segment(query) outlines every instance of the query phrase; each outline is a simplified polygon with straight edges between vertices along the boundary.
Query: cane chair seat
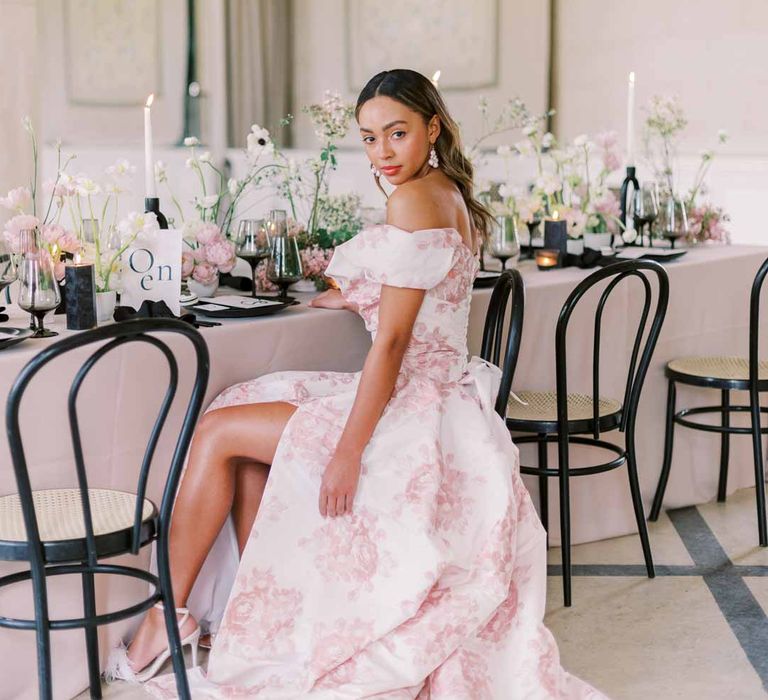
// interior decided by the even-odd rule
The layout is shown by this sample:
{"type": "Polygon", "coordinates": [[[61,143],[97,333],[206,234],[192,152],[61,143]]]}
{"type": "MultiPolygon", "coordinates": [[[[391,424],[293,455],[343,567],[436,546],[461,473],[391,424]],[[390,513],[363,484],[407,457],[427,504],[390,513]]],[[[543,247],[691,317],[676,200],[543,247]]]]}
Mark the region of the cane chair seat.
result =
{"type": "MultiPolygon", "coordinates": [[[[519,400],[511,395],[507,409],[507,423],[512,428],[518,427],[517,424],[531,428],[535,426],[557,428],[557,394],[553,391],[520,391],[515,393],[519,400]]],[[[569,392],[567,399],[567,413],[570,426],[578,429],[591,430],[594,417],[593,399],[591,395],[569,392]]],[[[620,422],[622,404],[613,398],[598,397],[598,416],[603,430],[616,425],[620,422]]]]}
{"type": "MultiPolygon", "coordinates": [[[[77,488],[33,490],[33,499],[41,541],[51,550],[56,543],[83,541],[86,536],[80,492],[77,488]]],[[[97,540],[110,535],[121,534],[127,537],[133,528],[136,503],[136,494],[106,489],[89,489],[89,493],[94,535],[97,540]]],[[[12,494],[0,497],[0,546],[26,545],[27,537],[19,495],[12,494]]],[[[142,522],[149,525],[156,516],[156,508],[150,500],[144,499],[142,514],[142,522]]]]}
{"type": "MultiPolygon", "coordinates": [[[[667,376],[683,382],[689,383],[718,386],[723,385],[729,388],[748,388],[749,374],[748,360],[744,357],[724,356],[687,356],[671,360],[667,365],[667,376]]],[[[758,365],[758,381],[768,387],[768,361],[760,361],[758,365]]]]}

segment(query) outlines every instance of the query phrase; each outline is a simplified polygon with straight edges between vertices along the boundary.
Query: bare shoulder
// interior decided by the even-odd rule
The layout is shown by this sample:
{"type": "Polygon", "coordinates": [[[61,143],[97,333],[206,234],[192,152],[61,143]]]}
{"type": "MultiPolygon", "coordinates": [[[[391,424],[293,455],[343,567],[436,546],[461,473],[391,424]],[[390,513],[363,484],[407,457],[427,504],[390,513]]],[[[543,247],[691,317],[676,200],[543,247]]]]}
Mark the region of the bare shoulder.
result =
{"type": "Polygon", "coordinates": [[[422,178],[418,180],[409,181],[399,186],[390,196],[387,202],[387,223],[407,231],[413,231],[432,228],[443,228],[453,226],[453,215],[446,212],[445,195],[439,185],[422,178]]]}

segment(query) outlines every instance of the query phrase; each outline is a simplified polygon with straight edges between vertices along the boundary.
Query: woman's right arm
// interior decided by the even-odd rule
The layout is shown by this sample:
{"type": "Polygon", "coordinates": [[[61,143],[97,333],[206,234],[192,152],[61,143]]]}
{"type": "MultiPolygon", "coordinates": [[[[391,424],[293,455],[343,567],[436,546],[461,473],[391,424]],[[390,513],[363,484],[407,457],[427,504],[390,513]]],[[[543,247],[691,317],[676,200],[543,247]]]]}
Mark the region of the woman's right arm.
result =
{"type": "Polygon", "coordinates": [[[330,289],[314,297],[309,303],[310,306],[318,308],[337,309],[344,309],[357,313],[358,309],[357,305],[347,301],[338,289],[330,289]]]}

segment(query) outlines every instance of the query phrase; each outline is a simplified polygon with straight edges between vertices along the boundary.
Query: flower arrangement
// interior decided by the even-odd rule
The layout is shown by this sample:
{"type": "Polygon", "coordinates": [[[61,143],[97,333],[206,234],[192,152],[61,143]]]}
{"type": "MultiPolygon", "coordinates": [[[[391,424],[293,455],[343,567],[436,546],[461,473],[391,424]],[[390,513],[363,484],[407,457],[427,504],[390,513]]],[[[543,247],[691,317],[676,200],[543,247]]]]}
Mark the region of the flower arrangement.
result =
{"type": "Polygon", "coordinates": [[[4,198],[0,198],[0,205],[15,214],[4,226],[4,236],[13,252],[21,252],[21,230],[32,229],[39,231],[41,244],[53,258],[56,279],[60,281],[64,278],[64,262],[79,252],[83,257],[94,261],[97,292],[110,289],[111,274],[118,266],[119,257],[125,248],[118,236],[119,195],[125,191],[125,180],[136,171],[126,160],[120,160],[105,170],[105,181],[101,184],[85,174],[69,175],[67,168],[75,156],[71,155],[62,163],[61,143],[57,143],[57,162],[56,179],[43,184],[49,195],[44,215],[38,215],[38,151],[36,134],[30,119],[25,117],[22,123],[30,138],[32,151],[33,173],[29,187],[15,187],[4,198]],[[101,213],[102,229],[90,242],[86,240],[83,221],[84,212],[94,220],[97,210],[101,213]],[[102,198],[100,211],[98,197],[102,198]],[[68,219],[69,228],[63,224],[68,219]]]}
{"type": "MultiPolygon", "coordinates": [[[[296,237],[300,252],[304,277],[313,281],[319,290],[326,288],[325,270],[332,256],[334,247],[356,235],[362,227],[360,196],[356,194],[329,195],[329,175],[337,168],[336,150],[338,141],[345,136],[354,113],[354,105],[343,101],[337,93],[327,91],[322,102],[305,106],[302,111],[309,115],[321,147],[319,155],[300,162],[273,148],[274,161],[281,167],[272,171],[271,176],[278,195],[286,201],[290,214],[288,221],[288,234],[296,237]]],[[[262,289],[271,289],[273,285],[266,279],[266,260],[257,271],[257,279],[262,289]]],[[[289,115],[282,123],[289,124],[293,117],[289,115]]]]}
{"type": "MultiPolygon", "coordinates": [[[[689,123],[677,96],[665,97],[656,95],[652,97],[646,109],[647,114],[644,125],[643,140],[647,159],[651,166],[663,198],[675,195],[680,191],[676,178],[676,158],[681,137],[689,123]]],[[[723,209],[701,199],[706,193],[705,178],[715,156],[715,149],[707,149],[700,154],[700,161],[690,189],[683,197],[688,213],[689,221],[688,241],[692,243],[710,241],[720,243],[730,243],[730,236],[726,224],[731,220],[723,209]]],[[[719,145],[725,144],[729,138],[727,132],[721,129],[716,136],[719,145]]]]}
{"type": "MultiPolygon", "coordinates": [[[[354,106],[350,103],[344,102],[338,93],[327,91],[322,102],[305,106],[302,111],[309,115],[314,127],[314,132],[320,142],[321,148],[319,155],[300,163],[293,159],[286,158],[282,153],[276,153],[276,159],[284,168],[274,171],[275,183],[279,195],[285,199],[288,203],[293,219],[306,222],[305,228],[311,240],[321,227],[322,208],[328,197],[328,184],[331,171],[335,170],[337,165],[336,154],[338,141],[346,135],[351,120],[354,116],[354,106]]],[[[290,114],[283,122],[289,123],[293,118],[290,114]]]]}
{"type": "MultiPolygon", "coordinates": [[[[568,222],[568,235],[578,239],[586,232],[617,231],[620,225],[618,200],[608,185],[609,179],[620,166],[616,135],[612,132],[601,133],[591,139],[586,135],[577,136],[570,144],[560,145],[554,135],[546,129],[548,118],[555,112],[551,110],[541,115],[532,115],[520,100],[512,100],[489,131],[476,141],[470,152],[488,136],[511,130],[519,129],[524,137],[513,144],[503,144],[497,147],[496,153],[503,159],[507,173],[507,180],[494,186],[486,185],[480,195],[490,202],[496,213],[518,217],[523,223],[534,224],[546,216],[557,214],[568,222]],[[531,186],[525,191],[510,181],[509,166],[511,158],[525,158],[533,161],[535,173],[531,186]]],[[[487,104],[481,100],[481,111],[487,112],[487,104]]]]}
{"type": "Polygon", "coordinates": [[[271,174],[285,166],[278,163],[263,160],[275,154],[275,148],[268,131],[255,123],[246,137],[246,157],[249,167],[243,179],[227,178],[213,162],[209,151],[199,152],[200,142],[196,137],[188,137],[184,139],[184,146],[190,151],[185,163],[186,167],[194,173],[200,184],[200,194],[195,196],[190,202],[194,210],[194,216],[186,217],[182,205],[172,190],[168,178],[165,164],[159,160],[155,165],[155,173],[158,183],[164,184],[183,226],[190,220],[195,227],[198,223],[217,223],[223,236],[228,239],[238,203],[247,191],[270,181],[271,174]],[[210,192],[206,183],[206,174],[214,173],[218,185],[210,192]]]}

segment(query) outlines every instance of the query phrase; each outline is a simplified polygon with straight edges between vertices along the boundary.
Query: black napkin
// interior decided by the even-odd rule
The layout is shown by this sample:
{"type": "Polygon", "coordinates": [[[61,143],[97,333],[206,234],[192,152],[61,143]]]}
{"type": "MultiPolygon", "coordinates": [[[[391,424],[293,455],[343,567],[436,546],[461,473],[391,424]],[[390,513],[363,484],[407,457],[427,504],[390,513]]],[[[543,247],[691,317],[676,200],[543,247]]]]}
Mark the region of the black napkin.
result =
{"type": "Polygon", "coordinates": [[[145,300],[137,310],[127,306],[117,306],[113,315],[113,319],[118,322],[138,318],[178,318],[195,326],[199,327],[198,323],[194,314],[189,312],[184,312],[181,316],[177,316],[172,312],[164,301],[155,301],[145,300]]]}
{"type": "Polygon", "coordinates": [[[9,317],[7,314],[3,313],[5,311],[5,307],[0,306],[0,323],[9,321],[9,317]]]}
{"type": "Polygon", "coordinates": [[[226,286],[241,291],[245,291],[249,292],[252,291],[253,285],[251,278],[240,276],[234,276],[228,273],[221,273],[219,279],[220,286],[226,286]]]}

